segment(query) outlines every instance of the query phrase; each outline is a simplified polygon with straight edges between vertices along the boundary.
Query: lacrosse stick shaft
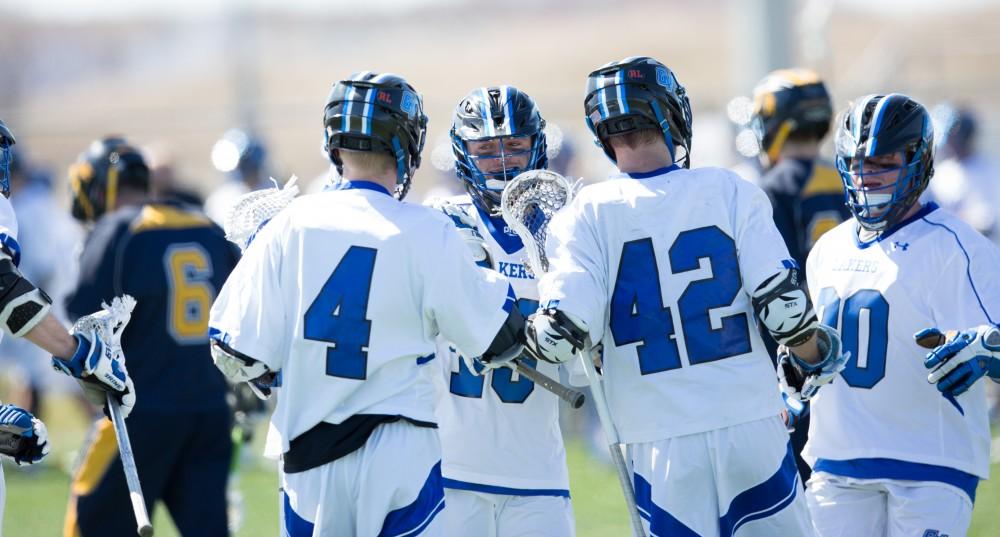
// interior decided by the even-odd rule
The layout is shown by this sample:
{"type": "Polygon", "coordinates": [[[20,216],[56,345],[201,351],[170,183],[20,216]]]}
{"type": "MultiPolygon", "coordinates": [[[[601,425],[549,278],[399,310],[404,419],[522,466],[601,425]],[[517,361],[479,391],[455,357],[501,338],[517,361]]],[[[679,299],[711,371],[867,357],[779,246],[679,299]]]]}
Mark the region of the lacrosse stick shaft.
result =
{"type": "Polygon", "coordinates": [[[137,533],[142,537],[152,537],[154,533],[147,511],[139,479],[136,465],[124,419],[117,399],[110,392],[107,396],[107,402],[117,440],[120,457],[122,462],[133,510],[137,524],[137,533]]]}
{"type": "Polygon", "coordinates": [[[523,363],[518,359],[513,359],[513,368],[521,375],[527,378],[539,386],[555,395],[569,404],[573,409],[579,409],[585,403],[585,395],[580,391],[565,385],[553,379],[533,368],[523,363]]]}
{"type": "Polygon", "coordinates": [[[616,470],[629,514],[633,533],[637,537],[645,537],[645,533],[643,528],[636,501],[631,477],[622,452],[618,435],[610,416],[610,412],[604,392],[602,383],[591,358],[591,354],[588,352],[580,354],[590,386],[598,416],[607,441],[612,461],[616,470]]]}

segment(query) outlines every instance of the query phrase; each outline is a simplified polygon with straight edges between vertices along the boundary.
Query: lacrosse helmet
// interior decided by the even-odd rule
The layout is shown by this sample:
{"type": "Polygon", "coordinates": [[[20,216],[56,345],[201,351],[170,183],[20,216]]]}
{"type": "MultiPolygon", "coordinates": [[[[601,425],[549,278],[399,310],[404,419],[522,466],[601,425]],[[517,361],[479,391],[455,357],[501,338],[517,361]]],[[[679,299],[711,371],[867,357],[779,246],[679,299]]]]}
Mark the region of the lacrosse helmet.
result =
{"type": "Polygon", "coordinates": [[[149,189],[150,175],[149,170],[141,154],[121,137],[113,136],[93,141],[88,149],[80,155],[77,162],[69,168],[69,178],[72,195],[72,215],[81,222],[94,222],[106,213],[116,209],[119,192],[124,186],[145,192],[149,189]]]}
{"type": "Polygon", "coordinates": [[[823,82],[816,73],[805,69],[782,69],[770,73],[755,86],[752,114],[750,124],[761,149],[760,157],[766,167],[776,163],[782,147],[791,138],[800,138],[804,137],[820,141],[829,131],[833,113],[831,98],[823,82]]]}
{"type": "Polygon", "coordinates": [[[611,62],[592,72],[588,77],[585,100],[585,116],[587,125],[595,137],[595,142],[614,163],[615,159],[613,150],[607,142],[608,137],[648,128],[660,131],[674,161],[685,167],[689,167],[692,132],[692,116],[690,103],[685,91],[672,71],[660,62],[649,57],[630,57],[619,61],[611,62]],[[676,153],[679,147],[684,150],[683,156],[676,153]]]}
{"type": "Polygon", "coordinates": [[[844,185],[846,203],[860,225],[871,231],[881,231],[897,223],[927,187],[933,174],[934,144],[931,117],[924,107],[906,95],[893,93],[886,95],[869,95],[856,100],[840,119],[836,137],[836,166],[844,185]],[[892,155],[901,154],[902,164],[896,168],[871,172],[862,165],[866,158],[892,155]],[[894,182],[877,188],[864,188],[864,175],[889,173],[896,170],[898,176],[894,182]]]}
{"type": "Polygon", "coordinates": [[[456,165],[456,173],[477,206],[494,215],[499,215],[501,195],[506,183],[524,171],[547,168],[548,162],[545,123],[534,100],[524,92],[512,86],[491,86],[474,89],[460,101],[454,112],[450,134],[456,165]],[[470,142],[486,142],[494,140],[496,150],[485,154],[470,150],[470,142]],[[508,150],[505,145],[516,139],[523,140],[516,149],[508,150]]]}
{"type": "Polygon", "coordinates": [[[10,175],[13,162],[13,146],[16,142],[12,132],[6,126],[0,119],[0,192],[5,197],[10,197],[10,175]]]}
{"type": "Polygon", "coordinates": [[[397,199],[403,199],[409,190],[414,172],[419,167],[426,136],[427,117],[424,113],[421,95],[403,77],[394,74],[365,71],[356,73],[334,85],[327,101],[324,114],[324,151],[339,173],[343,174],[343,163],[337,150],[374,151],[390,155],[396,162],[397,183],[394,195],[397,199]]]}

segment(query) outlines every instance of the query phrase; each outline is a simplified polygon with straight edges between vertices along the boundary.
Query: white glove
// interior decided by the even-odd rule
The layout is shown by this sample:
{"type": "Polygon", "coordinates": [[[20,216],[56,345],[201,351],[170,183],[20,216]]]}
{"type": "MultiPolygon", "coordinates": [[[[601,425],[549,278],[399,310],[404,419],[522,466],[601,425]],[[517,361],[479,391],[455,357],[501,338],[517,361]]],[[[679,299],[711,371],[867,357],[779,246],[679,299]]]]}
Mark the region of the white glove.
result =
{"type": "Polygon", "coordinates": [[[220,341],[214,339],[210,341],[211,355],[216,366],[224,375],[228,379],[234,383],[247,382],[252,391],[258,398],[265,400],[270,397],[272,388],[280,387],[280,377],[279,373],[271,371],[266,364],[236,351],[220,341]]]}
{"type": "Polygon", "coordinates": [[[492,267],[492,259],[483,237],[477,229],[475,220],[462,207],[443,198],[434,198],[428,201],[429,206],[441,211],[450,218],[469,249],[476,264],[488,268],[492,267]]]}
{"type": "Polygon", "coordinates": [[[526,346],[532,354],[541,359],[553,363],[565,363],[577,357],[577,352],[582,350],[588,331],[586,323],[577,317],[557,309],[545,309],[529,317],[526,327],[527,342],[526,346]]]}
{"type": "Polygon", "coordinates": [[[106,394],[111,393],[118,399],[123,417],[127,417],[135,403],[135,388],[126,368],[124,357],[120,342],[121,334],[129,320],[136,300],[125,294],[122,298],[116,297],[110,306],[103,304],[105,309],[83,317],[76,322],[69,333],[76,338],[78,345],[74,355],[68,359],[53,357],[52,363],[57,370],[78,379],[86,397],[92,404],[104,408],[107,415],[106,394]]]}
{"type": "Polygon", "coordinates": [[[989,325],[984,325],[965,330],[942,332],[937,328],[923,329],[913,336],[921,347],[934,349],[925,356],[924,366],[931,371],[927,378],[929,383],[936,384],[940,392],[953,398],[964,393],[983,376],[1000,379],[1000,328],[989,325]]]}

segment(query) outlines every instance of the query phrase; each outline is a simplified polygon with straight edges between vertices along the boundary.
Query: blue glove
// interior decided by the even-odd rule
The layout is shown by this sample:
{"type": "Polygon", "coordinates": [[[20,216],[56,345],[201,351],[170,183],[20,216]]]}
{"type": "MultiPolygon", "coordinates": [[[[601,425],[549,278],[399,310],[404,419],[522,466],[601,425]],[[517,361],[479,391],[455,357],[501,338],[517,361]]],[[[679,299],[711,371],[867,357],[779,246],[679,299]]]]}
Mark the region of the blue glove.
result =
{"type": "Polygon", "coordinates": [[[781,394],[785,406],[785,410],[783,410],[781,416],[785,423],[787,430],[790,432],[794,431],[797,424],[805,417],[809,415],[809,406],[808,402],[803,402],[796,398],[790,396],[784,392],[781,394]]]}
{"type": "Polygon", "coordinates": [[[135,391],[132,381],[128,376],[120,346],[106,344],[95,330],[86,335],[79,333],[74,334],[78,345],[74,355],[68,359],[53,356],[52,363],[56,370],[78,379],[86,397],[92,404],[102,408],[106,406],[106,393],[112,393],[118,398],[123,416],[127,417],[135,403],[135,391]]]}
{"type": "Polygon", "coordinates": [[[50,448],[47,441],[47,431],[44,423],[25,410],[10,404],[0,405],[0,454],[11,456],[19,465],[23,463],[32,464],[39,461],[49,453],[50,448]]]}
{"type": "Polygon", "coordinates": [[[931,371],[928,376],[928,382],[937,385],[938,390],[947,396],[955,397],[965,392],[980,378],[987,375],[995,379],[1000,379],[1000,327],[983,325],[978,327],[960,331],[950,331],[944,334],[937,328],[924,329],[914,335],[915,340],[923,347],[934,349],[926,355],[924,366],[931,371]]]}
{"type": "Polygon", "coordinates": [[[823,357],[817,364],[811,364],[799,358],[785,346],[780,346],[778,350],[778,374],[783,393],[801,402],[809,401],[819,390],[822,386],[831,382],[842,372],[851,356],[849,351],[845,352],[838,332],[831,327],[817,323],[816,334],[818,348],[823,357]]]}

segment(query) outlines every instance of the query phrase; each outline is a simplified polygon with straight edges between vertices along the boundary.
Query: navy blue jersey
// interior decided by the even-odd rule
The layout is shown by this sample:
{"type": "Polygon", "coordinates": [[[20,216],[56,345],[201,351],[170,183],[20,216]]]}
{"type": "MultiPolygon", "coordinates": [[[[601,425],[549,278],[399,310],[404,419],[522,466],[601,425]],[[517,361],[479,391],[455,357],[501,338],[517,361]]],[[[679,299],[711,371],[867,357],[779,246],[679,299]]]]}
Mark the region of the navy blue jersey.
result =
{"type": "Polygon", "coordinates": [[[775,224],[784,239],[790,254],[798,263],[803,268],[809,251],[821,235],[851,216],[844,202],[844,192],[841,180],[835,169],[826,163],[803,159],[783,159],[762,175],[760,185],[771,200],[775,224]]]}
{"type": "Polygon", "coordinates": [[[67,306],[70,316],[76,318],[98,311],[103,301],[110,302],[113,297],[126,293],[137,299],[137,305],[121,339],[128,370],[135,384],[137,401],[134,412],[183,412],[208,410],[225,406],[226,382],[211,360],[207,334],[209,311],[214,298],[238,260],[238,250],[225,239],[223,231],[203,214],[191,208],[170,202],[122,208],[101,218],[87,239],[81,258],[81,271],[78,285],[67,306]]]}

